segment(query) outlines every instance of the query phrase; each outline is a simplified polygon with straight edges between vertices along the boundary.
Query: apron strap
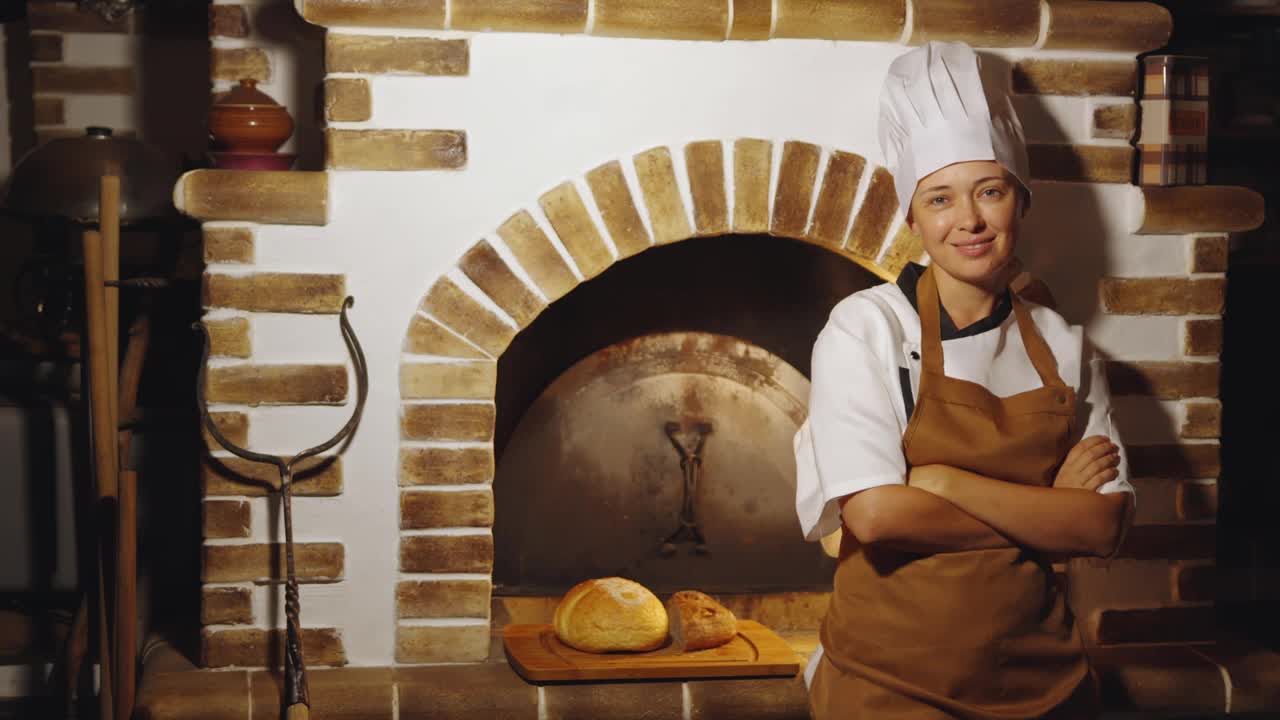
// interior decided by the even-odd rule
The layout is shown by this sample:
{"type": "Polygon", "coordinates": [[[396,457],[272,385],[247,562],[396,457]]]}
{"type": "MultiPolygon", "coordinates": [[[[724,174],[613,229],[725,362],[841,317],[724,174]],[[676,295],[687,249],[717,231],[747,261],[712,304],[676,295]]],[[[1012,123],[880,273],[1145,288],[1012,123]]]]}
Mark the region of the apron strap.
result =
{"type": "Polygon", "coordinates": [[[1011,290],[1010,294],[1014,313],[1025,348],[1031,361],[1045,386],[1064,388],[1065,384],[1060,377],[1056,358],[1034,324],[1029,310],[1017,294],[1011,290]]]}

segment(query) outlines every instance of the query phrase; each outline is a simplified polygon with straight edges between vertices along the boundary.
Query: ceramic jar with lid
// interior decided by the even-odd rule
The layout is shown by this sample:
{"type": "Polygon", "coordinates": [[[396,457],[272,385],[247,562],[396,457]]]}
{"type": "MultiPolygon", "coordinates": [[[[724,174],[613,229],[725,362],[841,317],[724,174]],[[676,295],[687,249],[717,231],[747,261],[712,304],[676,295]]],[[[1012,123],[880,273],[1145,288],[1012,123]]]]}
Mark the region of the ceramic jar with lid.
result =
{"type": "Polygon", "coordinates": [[[238,86],[219,96],[211,107],[208,120],[211,138],[215,150],[236,153],[274,153],[292,134],[294,127],[293,120],[286,109],[269,96],[256,88],[256,81],[252,79],[241,79],[238,86]]]}

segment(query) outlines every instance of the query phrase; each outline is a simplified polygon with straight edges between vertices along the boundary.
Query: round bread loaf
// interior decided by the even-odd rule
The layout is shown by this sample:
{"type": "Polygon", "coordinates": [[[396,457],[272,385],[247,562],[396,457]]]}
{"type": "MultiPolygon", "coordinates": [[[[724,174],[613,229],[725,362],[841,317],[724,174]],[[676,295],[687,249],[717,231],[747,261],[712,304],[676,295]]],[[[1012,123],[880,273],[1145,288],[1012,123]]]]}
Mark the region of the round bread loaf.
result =
{"type": "Polygon", "coordinates": [[[598,653],[621,651],[649,651],[663,646],[667,640],[668,618],[662,604],[654,594],[639,583],[619,577],[586,580],[571,588],[561,600],[554,613],[554,630],[560,642],[582,651],[598,653]]]}
{"type": "Polygon", "coordinates": [[[709,596],[699,591],[685,590],[672,595],[666,605],[669,621],[669,628],[674,646],[683,651],[706,649],[726,644],[737,635],[736,619],[732,612],[709,596]]]}

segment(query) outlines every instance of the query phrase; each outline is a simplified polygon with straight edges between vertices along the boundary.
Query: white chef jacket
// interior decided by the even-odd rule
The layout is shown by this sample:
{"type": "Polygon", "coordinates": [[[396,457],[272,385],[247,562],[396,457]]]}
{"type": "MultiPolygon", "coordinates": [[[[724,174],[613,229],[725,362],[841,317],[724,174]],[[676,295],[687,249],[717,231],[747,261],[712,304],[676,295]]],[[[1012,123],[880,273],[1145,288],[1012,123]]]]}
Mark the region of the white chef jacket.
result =
{"type": "MultiPolygon", "coordinates": [[[[838,499],[872,487],[906,483],[907,465],[901,441],[918,391],[921,369],[920,319],[915,309],[915,285],[923,268],[912,263],[895,284],[886,283],[855,293],[837,304],[813,348],[809,415],[793,439],[797,465],[797,512],[806,540],[817,541],[841,527],[838,499]]],[[[940,319],[946,376],[982,385],[1001,398],[1043,386],[1027,354],[1007,297],[1000,300],[991,316],[959,331],[943,309],[940,319]]],[[[1057,361],[1059,376],[1078,393],[1076,432],[1071,444],[1091,435],[1106,435],[1121,448],[1118,477],[1099,488],[1098,492],[1135,492],[1128,478],[1128,462],[1111,418],[1110,398],[1101,361],[1093,361],[1080,327],[1070,325],[1053,310],[1024,300],[1032,319],[1057,361]]],[[[819,646],[804,676],[810,681],[821,651],[819,646]]]]}

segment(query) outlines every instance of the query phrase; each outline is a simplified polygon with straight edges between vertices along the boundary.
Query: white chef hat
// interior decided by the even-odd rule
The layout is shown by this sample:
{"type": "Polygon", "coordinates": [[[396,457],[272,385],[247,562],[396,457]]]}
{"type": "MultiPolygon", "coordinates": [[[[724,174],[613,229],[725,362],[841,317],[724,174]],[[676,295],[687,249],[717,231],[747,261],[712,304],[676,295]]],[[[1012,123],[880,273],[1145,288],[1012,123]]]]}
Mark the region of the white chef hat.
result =
{"type": "Polygon", "coordinates": [[[1029,173],[1023,130],[1004,88],[985,87],[979,74],[980,60],[971,47],[964,43],[931,41],[896,58],[889,68],[880,99],[879,138],[885,160],[893,176],[901,210],[905,215],[919,181],[937,170],[960,161],[995,160],[1018,179],[1029,196],[1029,173]]]}

